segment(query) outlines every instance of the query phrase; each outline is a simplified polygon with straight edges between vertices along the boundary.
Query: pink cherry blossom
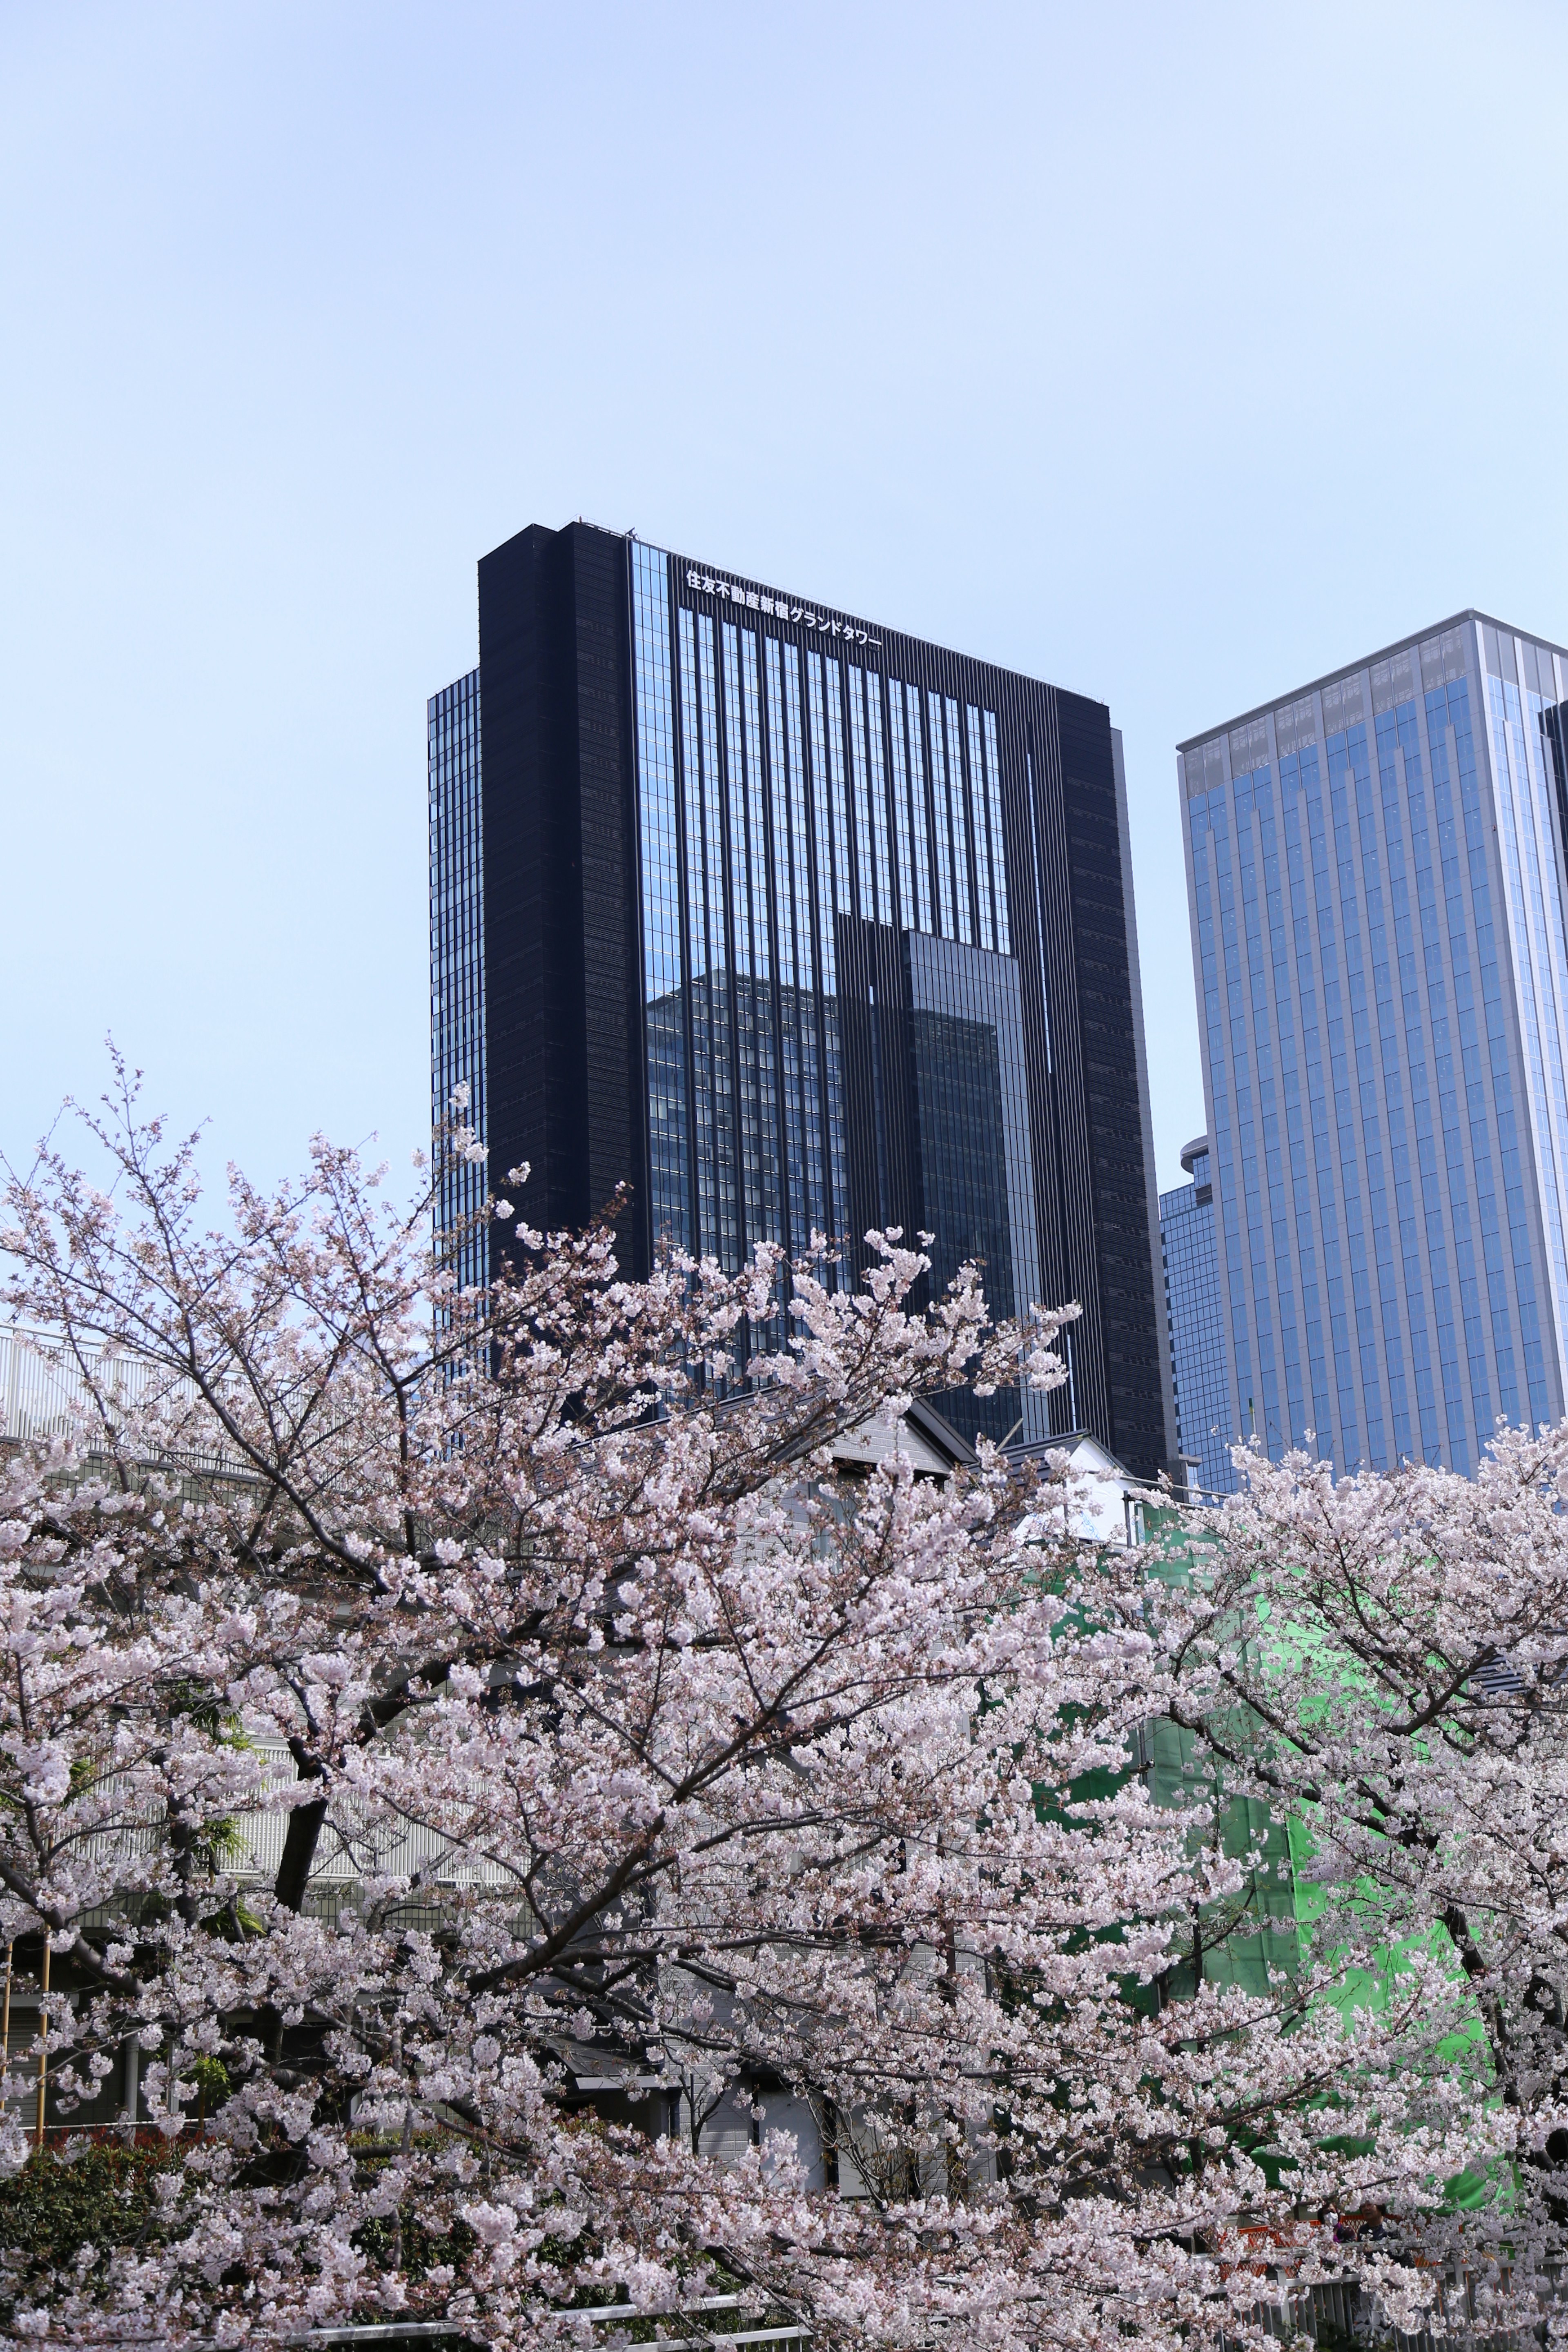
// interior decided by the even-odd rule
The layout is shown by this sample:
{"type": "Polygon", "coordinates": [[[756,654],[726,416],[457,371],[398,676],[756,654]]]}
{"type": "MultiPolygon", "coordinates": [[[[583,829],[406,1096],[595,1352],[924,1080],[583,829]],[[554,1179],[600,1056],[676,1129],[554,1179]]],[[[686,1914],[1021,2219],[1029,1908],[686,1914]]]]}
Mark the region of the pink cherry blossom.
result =
{"type": "MultiPolygon", "coordinates": [[[[458,1292],[427,1195],[399,1206],[354,1154],[318,1139],[302,1179],[264,1194],[232,1171],[224,1213],[205,1223],[191,1143],[169,1139],[121,1070],[89,1141],[115,1174],[97,1186],[52,1147],[8,1193],[6,1305],[75,1368],[82,1406],[69,1433],[10,1444],[0,1464],[0,1911],[24,1971],[47,1929],[56,1987],[48,2063],[62,2115],[139,2050],[142,2110],[178,2150],[148,2241],[11,2289],[10,2331],[78,2341],[279,2342],[353,2316],[449,2320],[493,2344],[582,2342],[580,2312],[613,2305],[727,2327],[793,2313],[826,2345],[1177,2346],[1256,2333],[1262,2304],[1352,2267],[1400,2325],[1415,2326],[1445,2263],[1509,2260],[1516,2281],[1557,2258],[1567,1835],[1560,1699],[1568,1612],[1564,1433],[1505,1439],[1479,1480],[1345,1481],[1260,1461],[1231,1509],[1189,1525],[1184,1572],[1083,1542],[1064,1457],[1022,1472],[984,1444],[976,1469],[930,1480],[899,1443],[847,1469],[843,1442],[958,1385],[1057,1384],[1062,1312],[993,1328],[974,1267],[919,1311],[923,1251],[873,1234],[866,1280],[842,1287],[822,1237],[798,1265],[764,1246],[737,1273],[674,1254],[643,1284],[622,1278],[608,1226],[573,1235],[511,1227],[512,1265],[482,1297],[458,1292]],[[1290,1974],[1252,1973],[1268,1819],[1289,1821],[1324,1906],[1290,1974]],[[1162,1724],[1196,1758],[1184,1806],[1155,1803],[1138,1762],[1162,1724]],[[1446,2185],[1468,2166],[1483,2193],[1460,2215],[1446,2185]]],[[[29,2161],[21,2069],[17,2031],[0,2162],[29,2161]]],[[[454,1122],[430,1171],[484,1147],[454,1122]]]]}

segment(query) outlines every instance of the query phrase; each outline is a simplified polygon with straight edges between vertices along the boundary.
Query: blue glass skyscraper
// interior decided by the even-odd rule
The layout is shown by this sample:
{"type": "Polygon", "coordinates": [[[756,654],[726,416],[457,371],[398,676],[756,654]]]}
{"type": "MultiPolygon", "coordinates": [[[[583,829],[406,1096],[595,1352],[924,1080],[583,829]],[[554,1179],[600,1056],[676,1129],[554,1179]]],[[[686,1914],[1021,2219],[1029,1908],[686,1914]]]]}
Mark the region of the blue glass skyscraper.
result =
{"type": "MultiPolygon", "coordinates": [[[[453,1118],[453,1093],[465,1085],[470,1092],[467,1119],[482,1133],[485,1128],[484,994],[479,676],[477,669],[429,698],[427,706],[431,1028],[432,1129],[453,1118]]],[[[483,1164],[447,1158],[443,1163],[438,1215],[441,1231],[452,1238],[457,1275],[465,1284],[478,1284],[488,1276],[488,1244],[479,1219],[489,1194],[489,1171],[483,1164]]]]}
{"type": "Polygon", "coordinates": [[[1568,959],[1562,710],[1568,689],[1565,651],[1471,610],[1180,746],[1179,763],[1224,1303],[1228,1419],[1270,1452],[1305,1443],[1342,1467],[1416,1458],[1470,1471],[1498,1423],[1557,1420],[1568,1401],[1568,959]]]}
{"type": "Polygon", "coordinates": [[[1166,1319],[1180,1454],[1196,1468],[1190,1475],[1205,1495],[1232,1492],[1236,1482],[1230,1449],[1236,1435],[1226,1358],[1208,1137],[1203,1136],[1185,1145],[1180,1161],[1190,1181],[1159,1195],[1166,1319]]]}

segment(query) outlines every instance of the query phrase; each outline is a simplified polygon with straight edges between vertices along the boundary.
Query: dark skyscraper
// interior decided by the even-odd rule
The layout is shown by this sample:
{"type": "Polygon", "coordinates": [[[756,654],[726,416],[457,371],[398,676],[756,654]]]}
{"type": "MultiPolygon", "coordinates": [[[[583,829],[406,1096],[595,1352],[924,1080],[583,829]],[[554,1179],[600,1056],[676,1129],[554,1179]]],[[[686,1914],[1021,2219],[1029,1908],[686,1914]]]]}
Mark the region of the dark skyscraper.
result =
{"type": "Polygon", "coordinates": [[[663,1241],[734,1266],[763,1238],[805,1252],[815,1231],[847,1238],[851,1268],[870,1226],[931,1231],[934,1282],[978,1255],[996,1313],[1077,1297],[1069,1387],[1049,1397],[951,1398],[956,1425],[1033,1443],[1084,1426],[1143,1475],[1163,1469],[1175,1444],[1158,1300],[1155,1206],[1120,739],[1104,706],[585,524],[525,530],[479,562],[479,669],[430,702],[434,1073],[438,1105],[459,1077],[474,1086],[496,1173],[527,1160],[531,1224],[580,1224],[629,1182],[624,1247],[639,1272],[663,1241]]]}

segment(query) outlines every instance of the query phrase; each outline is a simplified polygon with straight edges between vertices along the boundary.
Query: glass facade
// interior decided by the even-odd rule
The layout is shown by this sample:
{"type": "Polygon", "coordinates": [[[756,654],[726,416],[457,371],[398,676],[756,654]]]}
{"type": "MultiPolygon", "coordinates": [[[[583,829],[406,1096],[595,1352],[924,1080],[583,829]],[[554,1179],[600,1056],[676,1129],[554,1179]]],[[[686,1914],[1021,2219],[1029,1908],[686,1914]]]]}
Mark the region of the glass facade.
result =
{"type": "Polygon", "coordinates": [[[1197,1464],[1196,1485],[1205,1495],[1232,1492],[1237,1481],[1229,1450],[1237,1433],[1226,1368],[1224,1319],[1208,1140],[1206,1135],[1184,1148],[1181,1163],[1192,1181],[1159,1195],[1167,1334],[1171,1358],[1180,1453],[1197,1464]]]}
{"type": "MultiPolygon", "coordinates": [[[[1012,958],[969,949],[916,931],[907,935],[915,1106],[923,1213],[932,1234],[932,1283],[944,1286],[971,1257],[985,1268],[987,1295],[997,1312],[1023,1317],[1041,1299],[1019,971],[1012,958]]],[[[970,1417],[994,1437],[1036,1442],[1049,1433],[1045,1398],[1010,1391],[997,1412],[970,1409],[970,1417]]]]}
{"type": "Polygon", "coordinates": [[[1497,1423],[1560,1418],[1568,1396],[1568,950],[1564,939],[1564,845],[1554,759],[1554,714],[1568,692],[1568,656],[1471,612],[1182,750],[1180,762],[1222,1275],[1229,1420],[1277,1453],[1304,1440],[1342,1467],[1419,1458],[1470,1472],[1497,1423]]]}
{"type": "MultiPolygon", "coordinates": [[[[1000,1106],[1003,1066],[1017,1077],[1008,1103],[1022,1104],[1022,1032],[1010,940],[996,713],[880,670],[858,647],[802,646],[773,601],[753,597],[736,619],[707,609],[699,576],[654,546],[631,544],[642,950],[649,1178],[655,1238],[736,1267],[759,1238],[805,1250],[814,1233],[842,1236],[850,1218],[839,971],[846,920],[969,950],[975,967],[1007,964],[1013,991],[997,976],[964,983],[987,1035],[1000,1106]]],[[[1023,1217],[1031,1189],[1026,1114],[1018,1112],[1004,1151],[999,1112],[988,1129],[997,1169],[1020,1168],[1003,1222],[1023,1217]]],[[[1028,1307],[1038,1288],[1033,1243],[1004,1250],[1005,1313],[1028,1307]],[[1035,1290],[1015,1301],[1011,1269],[1034,1268],[1035,1290]]],[[[929,1023],[963,992],[952,961],[925,956],[916,965],[933,999],[919,1016],[929,1023]]],[[[888,1073],[888,1093],[902,1101],[903,1071],[888,1073]]]]}
{"type": "MultiPolygon", "coordinates": [[[[486,1061],[483,976],[483,905],[479,677],[476,669],[429,699],[427,706],[432,1078],[432,1129],[451,1118],[453,1090],[467,1084],[472,1105],[467,1118],[484,1135],[486,1061]]],[[[442,1167],[437,1208],[437,1241],[451,1249],[459,1281],[475,1286],[489,1279],[488,1235],[480,1219],[490,1179],[486,1164],[458,1162],[442,1167]]]]}
{"type": "MultiPolygon", "coordinates": [[[[554,530],[532,524],[479,559],[479,668],[430,704],[433,1087],[437,1106],[466,1077],[498,1171],[527,1160],[530,1224],[579,1228],[610,1202],[618,1259],[635,1276],[666,1245],[739,1268],[760,1241],[809,1255],[820,1235],[839,1254],[835,1280],[858,1279],[871,1227],[931,1232],[937,1285],[973,1255],[998,1315],[1076,1299],[1068,1387],[1047,1399],[954,1397],[945,1410],[963,1431],[1030,1442],[1082,1426],[1142,1476],[1163,1469],[1175,1441],[1159,1326],[1144,1070],[1120,743],[1103,703],[729,576],[582,520],[554,530]]],[[[486,1242],[462,1222],[483,1202],[483,1171],[449,1178],[439,1223],[464,1238],[464,1273],[483,1276],[486,1242]]]]}

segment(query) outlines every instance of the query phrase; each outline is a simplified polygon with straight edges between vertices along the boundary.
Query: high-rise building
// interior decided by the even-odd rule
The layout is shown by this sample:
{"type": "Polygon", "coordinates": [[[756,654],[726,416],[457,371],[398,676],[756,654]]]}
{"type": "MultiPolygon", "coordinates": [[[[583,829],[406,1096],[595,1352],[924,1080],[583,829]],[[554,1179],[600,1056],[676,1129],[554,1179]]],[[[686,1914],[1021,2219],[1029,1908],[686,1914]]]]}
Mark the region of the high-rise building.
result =
{"type": "Polygon", "coordinates": [[[1236,1483],[1230,1448],[1236,1437],[1227,1370],[1208,1139],[1205,1134],[1184,1146],[1180,1162],[1190,1181],[1159,1195],[1166,1323],[1180,1455],[1195,1467],[1192,1480],[1204,1495],[1231,1492],[1236,1483]]]}
{"type": "Polygon", "coordinates": [[[1568,1394],[1568,964],[1563,916],[1568,787],[1561,758],[1568,654],[1471,610],[1182,744],[1179,760],[1225,1310],[1228,1421],[1278,1453],[1307,1440],[1342,1466],[1418,1459],[1470,1471],[1499,1422],[1560,1418],[1568,1394]]]}
{"type": "MultiPolygon", "coordinates": [[[[427,708],[429,800],[429,886],[433,1127],[452,1117],[454,1095],[466,1086],[470,1099],[463,1118],[484,1134],[486,1067],[484,1007],[482,832],[480,809],[479,672],[474,670],[430,699],[427,708]]],[[[476,1219],[490,1191],[488,1161],[448,1161],[443,1178],[440,1222],[447,1234],[465,1236],[457,1246],[461,1277],[472,1284],[485,1280],[489,1267],[476,1219]]]]}
{"type": "Polygon", "coordinates": [[[1142,1475],[1163,1468],[1175,1441],[1157,1310],[1156,1214],[1121,743],[1103,705],[582,522],[523,530],[479,564],[479,667],[430,702],[434,1076],[437,1109],[459,1078],[473,1085],[496,1172],[526,1160],[533,1173],[521,1204],[533,1225],[580,1224],[629,1184],[621,1240],[635,1270],[664,1242],[737,1265],[760,1238],[807,1252],[814,1232],[845,1239],[850,1273],[870,1226],[931,1232],[934,1281],[977,1255],[996,1312],[1078,1298],[1068,1388],[1052,1395],[949,1400],[960,1431],[1031,1443],[1082,1426],[1142,1475]]]}

